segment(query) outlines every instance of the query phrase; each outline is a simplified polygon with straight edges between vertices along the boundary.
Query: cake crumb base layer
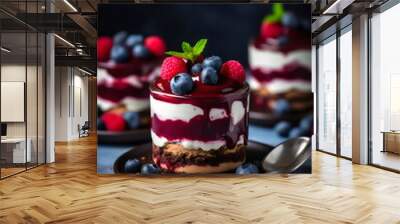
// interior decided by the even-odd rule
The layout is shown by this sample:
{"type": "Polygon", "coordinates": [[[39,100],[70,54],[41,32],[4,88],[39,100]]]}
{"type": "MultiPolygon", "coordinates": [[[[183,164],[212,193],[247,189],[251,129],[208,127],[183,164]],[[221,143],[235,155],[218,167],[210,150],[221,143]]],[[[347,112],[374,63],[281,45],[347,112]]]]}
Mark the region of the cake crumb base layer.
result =
{"type": "Polygon", "coordinates": [[[230,149],[225,146],[216,150],[206,151],[199,149],[187,149],[177,143],[169,143],[164,146],[160,147],[153,145],[153,160],[160,168],[167,172],[178,173],[218,173],[231,170],[242,164],[245,160],[245,145],[240,144],[230,149]]]}

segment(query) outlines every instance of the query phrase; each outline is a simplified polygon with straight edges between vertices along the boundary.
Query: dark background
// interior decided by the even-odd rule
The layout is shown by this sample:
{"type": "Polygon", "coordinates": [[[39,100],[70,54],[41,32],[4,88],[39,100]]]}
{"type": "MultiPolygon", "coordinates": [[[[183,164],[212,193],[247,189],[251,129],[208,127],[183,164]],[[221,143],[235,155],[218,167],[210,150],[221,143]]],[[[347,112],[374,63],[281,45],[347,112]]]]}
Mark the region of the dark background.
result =
{"type": "MultiPolygon", "coordinates": [[[[111,36],[119,31],[124,30],[130,33],[148,35],[156,34],[162,36],[166,41],[168,50],[174,50],[181,51],[180,45],[182,41],[187,41],[193,45],[198,40],[202,38],[208,38],[208,43],[206,49],[206,56],[217,55],[221,56],[223,60],[233,59],[238,60],[245,65],[247,65],[247,50],[249,41],[258,35],[261,23],[263,17],[271,12],[271,4],[141,4],[131,5],[117,4],[115,5],[99,5],[98,28],[99,36],[111,36]]],[[[286,11],[291,11],[295,13],[303,19],[307,19],[311,23],[311,12],[310,5],[306,4],[293,4],[285,6],[286,11]]]]}

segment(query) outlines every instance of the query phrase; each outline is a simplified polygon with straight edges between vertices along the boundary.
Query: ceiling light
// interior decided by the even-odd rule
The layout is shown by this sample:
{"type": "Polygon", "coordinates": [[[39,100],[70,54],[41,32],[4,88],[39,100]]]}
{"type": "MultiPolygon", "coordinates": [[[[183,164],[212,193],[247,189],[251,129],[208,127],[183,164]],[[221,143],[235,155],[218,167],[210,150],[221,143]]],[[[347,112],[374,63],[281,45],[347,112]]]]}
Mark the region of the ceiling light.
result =
{"type": "Polygon", "coordinates": [[[56,34],[53,35],[62,41],[66,44],[73,48],[75,48],[75,45],[68,41],[62,37],[56,34]]]}
{"type": "Polygon", "coordinates": [[[3,51],[7,53],[10,53],[12,51],[4,47],[1,47],[1,49],[0,47],[1,51],[3,51]]]}
{"type": "Polygon", "coordinates": [[[79,70],[84,73],[90,76],[91,76],[93,75],[89,72],[85,70],[78,67],[78,71],[79,70]]]}
{"type": "Polygon", "coordinates": [[[65,4],[69,6],[73,11],[78,12],[78,10],[67,0],[63,0],[65,4]]]}
{"type": "Polygon", "coordinates": [[[345,9],[352,4],[356,0],[337,0],[331,4],[327,9],[326,8],[322,14],[325,15],[338,15],[342,14],[344,9],[345,9]]]}

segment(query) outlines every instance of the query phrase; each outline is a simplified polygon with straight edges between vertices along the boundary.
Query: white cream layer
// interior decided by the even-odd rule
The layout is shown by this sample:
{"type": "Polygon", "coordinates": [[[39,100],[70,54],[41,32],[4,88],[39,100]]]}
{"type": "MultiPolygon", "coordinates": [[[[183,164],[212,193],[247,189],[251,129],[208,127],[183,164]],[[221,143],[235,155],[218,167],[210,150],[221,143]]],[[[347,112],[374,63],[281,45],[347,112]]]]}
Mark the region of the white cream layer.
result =
{"type": "Polygon", "coordinates": [[[221,108],[212,108],[209,113],[209,119],[212,121],[222,119],[228,117],[226,110],[221,108]]]}
{"type": "Polygon", "coordinates": [[[98,97],[97,98],[97,105],[104,111],[111,109],[116,106],[119,105],[125,105],[128,111],[138,112],[143,111],[149,108],[149,100],[147,99],[142,99],[131,97],[128,96],[119,101],[118,103],[114,102],[98,97]]]}
{"type": "MultiPolygon", "coordinates": [[[[116,79],[109,74],[105,69],[98,69],[98,75],[97,82],[98,84],[102,83],[106,85],[108,87],[112,87],[116,79]]],[[[136,76],[132,75],[133,76],[129,76],[122,78],[119,79],[128,84],[134,87],[139,88],[143,88],[143,84],[139,78],[140,77],[136,76]]]]}
{"type": "Polygon", "coordinates": [[[151,132],[152,140],[153,144],[154,144],[159,147],[163,147],[167,142],[175,142],[180,144],[186,149],[201,149],[205,151],[216,150],[226,145],[226,142],[223,140],[207,141],[207,142],[195,140],[179,139],[173,139],[169,140],[164,137],[160,137],[156,135],[152,130],[151,132]]]}
{"type": "Polygon", "coordinates": [[[311,50],[305,50],[303,49],[299,50],[295,50],[287,53],[283,53],[278,51],[271,51],[259,49],[254,46],[252,43],[249,47],[249,64],[252,69],[256,69],[277,70],[281,69],[285,66],[293,63],[297,63],[307,68],[311,69],[311,50]]]}
{"type": "Polygon", "coordinates": [[[193,118],[199,115],[204,115],[204,112],[202,108],[195,106],[191,104],[175,104],[162,101],[156,99],[151,96],[150,95],[151,115],[153,117],[155,113],[159,119],[164,121],[167,120],[181,120],[187,122],[188,122],[193,118]]]}
{"type": "Polygon", "coordinates": [[[244,117],[245,113],[246,113],[245,108],[242,102],[243,101],[234,101],[231,106],[231,119],[233,124],[235,125],[241,121],[244,117]]]}
{"type": "Polygon", "coordinates": [[[287,92],[291,90],[295,90],[307,92],[311,91],[312,89],[311,83],[309,81],[299,80],[295,80],[275,79],[267,83],[261,83],[252,77],[248,79],[249,85],[252,90],[256,90],[260,88],[261,87],[267,88],[270,93],[273,94],[277,94],[287,92]]]}
{"type": "MultiPolygon", "coordinates": [[[[206,141],[208,142],[195,140],[179,139],[175,139],[169,140],[164,137],[157,136],[152,130],[151,132],[152,140],[153,144],[159,147],[163,147],[168,142],[172,142],[177,143],[181,145],[186,149],[200,149],[205,151],[216,150],[217,150],[226,145],[226,141],[222,140],[206,141]]],[[[244,137],[245,136],[241,135],[238,140],[236,144],[236,145],[240,144],[244,144],[244,137]]]]}

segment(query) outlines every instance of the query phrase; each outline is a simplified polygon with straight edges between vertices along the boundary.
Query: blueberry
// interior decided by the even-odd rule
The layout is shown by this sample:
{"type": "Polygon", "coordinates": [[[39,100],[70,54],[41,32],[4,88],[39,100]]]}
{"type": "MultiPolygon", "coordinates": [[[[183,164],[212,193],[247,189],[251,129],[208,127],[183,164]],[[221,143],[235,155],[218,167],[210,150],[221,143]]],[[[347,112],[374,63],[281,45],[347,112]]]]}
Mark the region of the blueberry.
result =
{"type": "Polygon", "coordinates": [[[190,75],[186,73],[180,73],[175,76],[172,79],[170,83],[171,89],[172,92],[177,95],[183,95],[187,94],[191,92],[193,88],[193,81],[191,75],[190,75]]]}
{"type": "Polygon", "coordinates": [[[97,118],[97,130],[106,130],[106,126],[105,125],[101,118],[97,118]]]}
{"type": "Polygon", "coordinates": [[[306,135],[306,131],[303,129],[299,127],[297,127],[293,128],[292,130],[290,130],[289,134],[289,138],[295,138],[299,137],[304,136],[306,135]]]}
{"type": "Polygon", "coordinates": [[[259,170],[257,166],[251,163],[247,163],[245,164],[244,164],[236,168],[236,174],[242,175],[245,174],[252,174],[259,173],[259,170]]]}
{"type": "Polygon", "coordinates": [[[291,12],[287,12],[283,15],[282,20],[282,24],[287,27],[292,28],[297,28],[299,25],[299,21],[295,14],[291,12]]]}
{"type": "Polygon", "coordinates": [[[131,48],[135,46],[135,45],[142,44],[143,42],[143,36],[139,35],[135,35],[133,34],[134,35],[129,35],[126,40],[125,45],[131,48]]]}
{"type": "Polygon", "coordinates": [[[130,129],[135,129],[139,126],[140,122],[140,120],[139,113],[135,112],[127,111],[129,112],[125,112],[124,115],[123,115],[126,122],[130,129]]]}
{"type": "Polygon", "coordinates": [[[147,48],[143,45],[137,45],[133,47],[132,51],[132,55],[137,58],[141,58],[141,59],[149,57],[150,53],[147,48]]]}
{"type": "Polygon", "coordinates": [[[141,165],[140,161],[137,159],[130,159],[126,161],[124,165],[124,172],[129,173],[136,173],[140,171],[141,165]]]}
{"type": "Polygon", "coordinates": [[[207,57],[209,58],[204,59],[203,63],[203,67],[213,67],[216,71],[220,71],[219,70],[222,64],[222,59],[220,57],[216,56],[210,56],[212,57],[207,57]]]}
{"type": "Polygon", "coordinates": [[[216,85],[218,81],[218,75],[216,71],[213,67],[206,67],[202,70],[201,74],[200,79],[201,77],[201,82],[208,85],[216,85]]]}
{"type": "Polygon", "coordinates": [[[289,40],[290,39],[286,36],[280,36],[279,38],[278,36],[277,42],[279,46],[283,46],[287,44],[288,44],[289,40]]]}
{"type": "Polygon", "coordinates": [[[276,101],[274,109],[274,112],[278,115],[282,115],[286,113],[290,110],[290,105],[288,101],[284,99],[279,99],[281,100],[276,101]]]}
{"type": "Polygon", "coordinates": [[[141,168],[141,174],[145,175],[152,174],[156,174],[160,173],[160,169],[154,164],[150,163],[146,163],[148,164],[144,164],[141,168]]]}
{"type": "Polygon", "coordinates": [[[116,33],[113,38],[113,43],[116,45],[122,45],[124,44],[126,39],[128,35],[129,34],[125,31],[121,31],[117,33],[116,33]]]}
{"type": "Polygon", "coordinates": [[[202,64],[198,63],[196,64],[194,64],[191,69],[192,74],[200,74],[203,68],[202,64]]]}
{"type": "Polygon", "coordinates": [[[313,117],[312,115],[308,115],[303,118],[302,119],[299,124],[299,127],[303,129],[304,130],[310,131],[312,129],[313,125],[313,117]]]}
{"type": "Polygon", "coordinates": [[[126,48],[125,47],[116,45],[117,46],[113,46],[111,52],[111,59],[116,62],[121,63],[127,62],[129,59],[129,54],[126,48]]]}
{"type": "Polygon", "coordinates": [[[285,121],[280,121],[282,122],[277,123],[274,128],[275,132],[279,134],[279,135],[283,137],[287,137],[291,129],[291,124],[289,122],[285,121]]]}

